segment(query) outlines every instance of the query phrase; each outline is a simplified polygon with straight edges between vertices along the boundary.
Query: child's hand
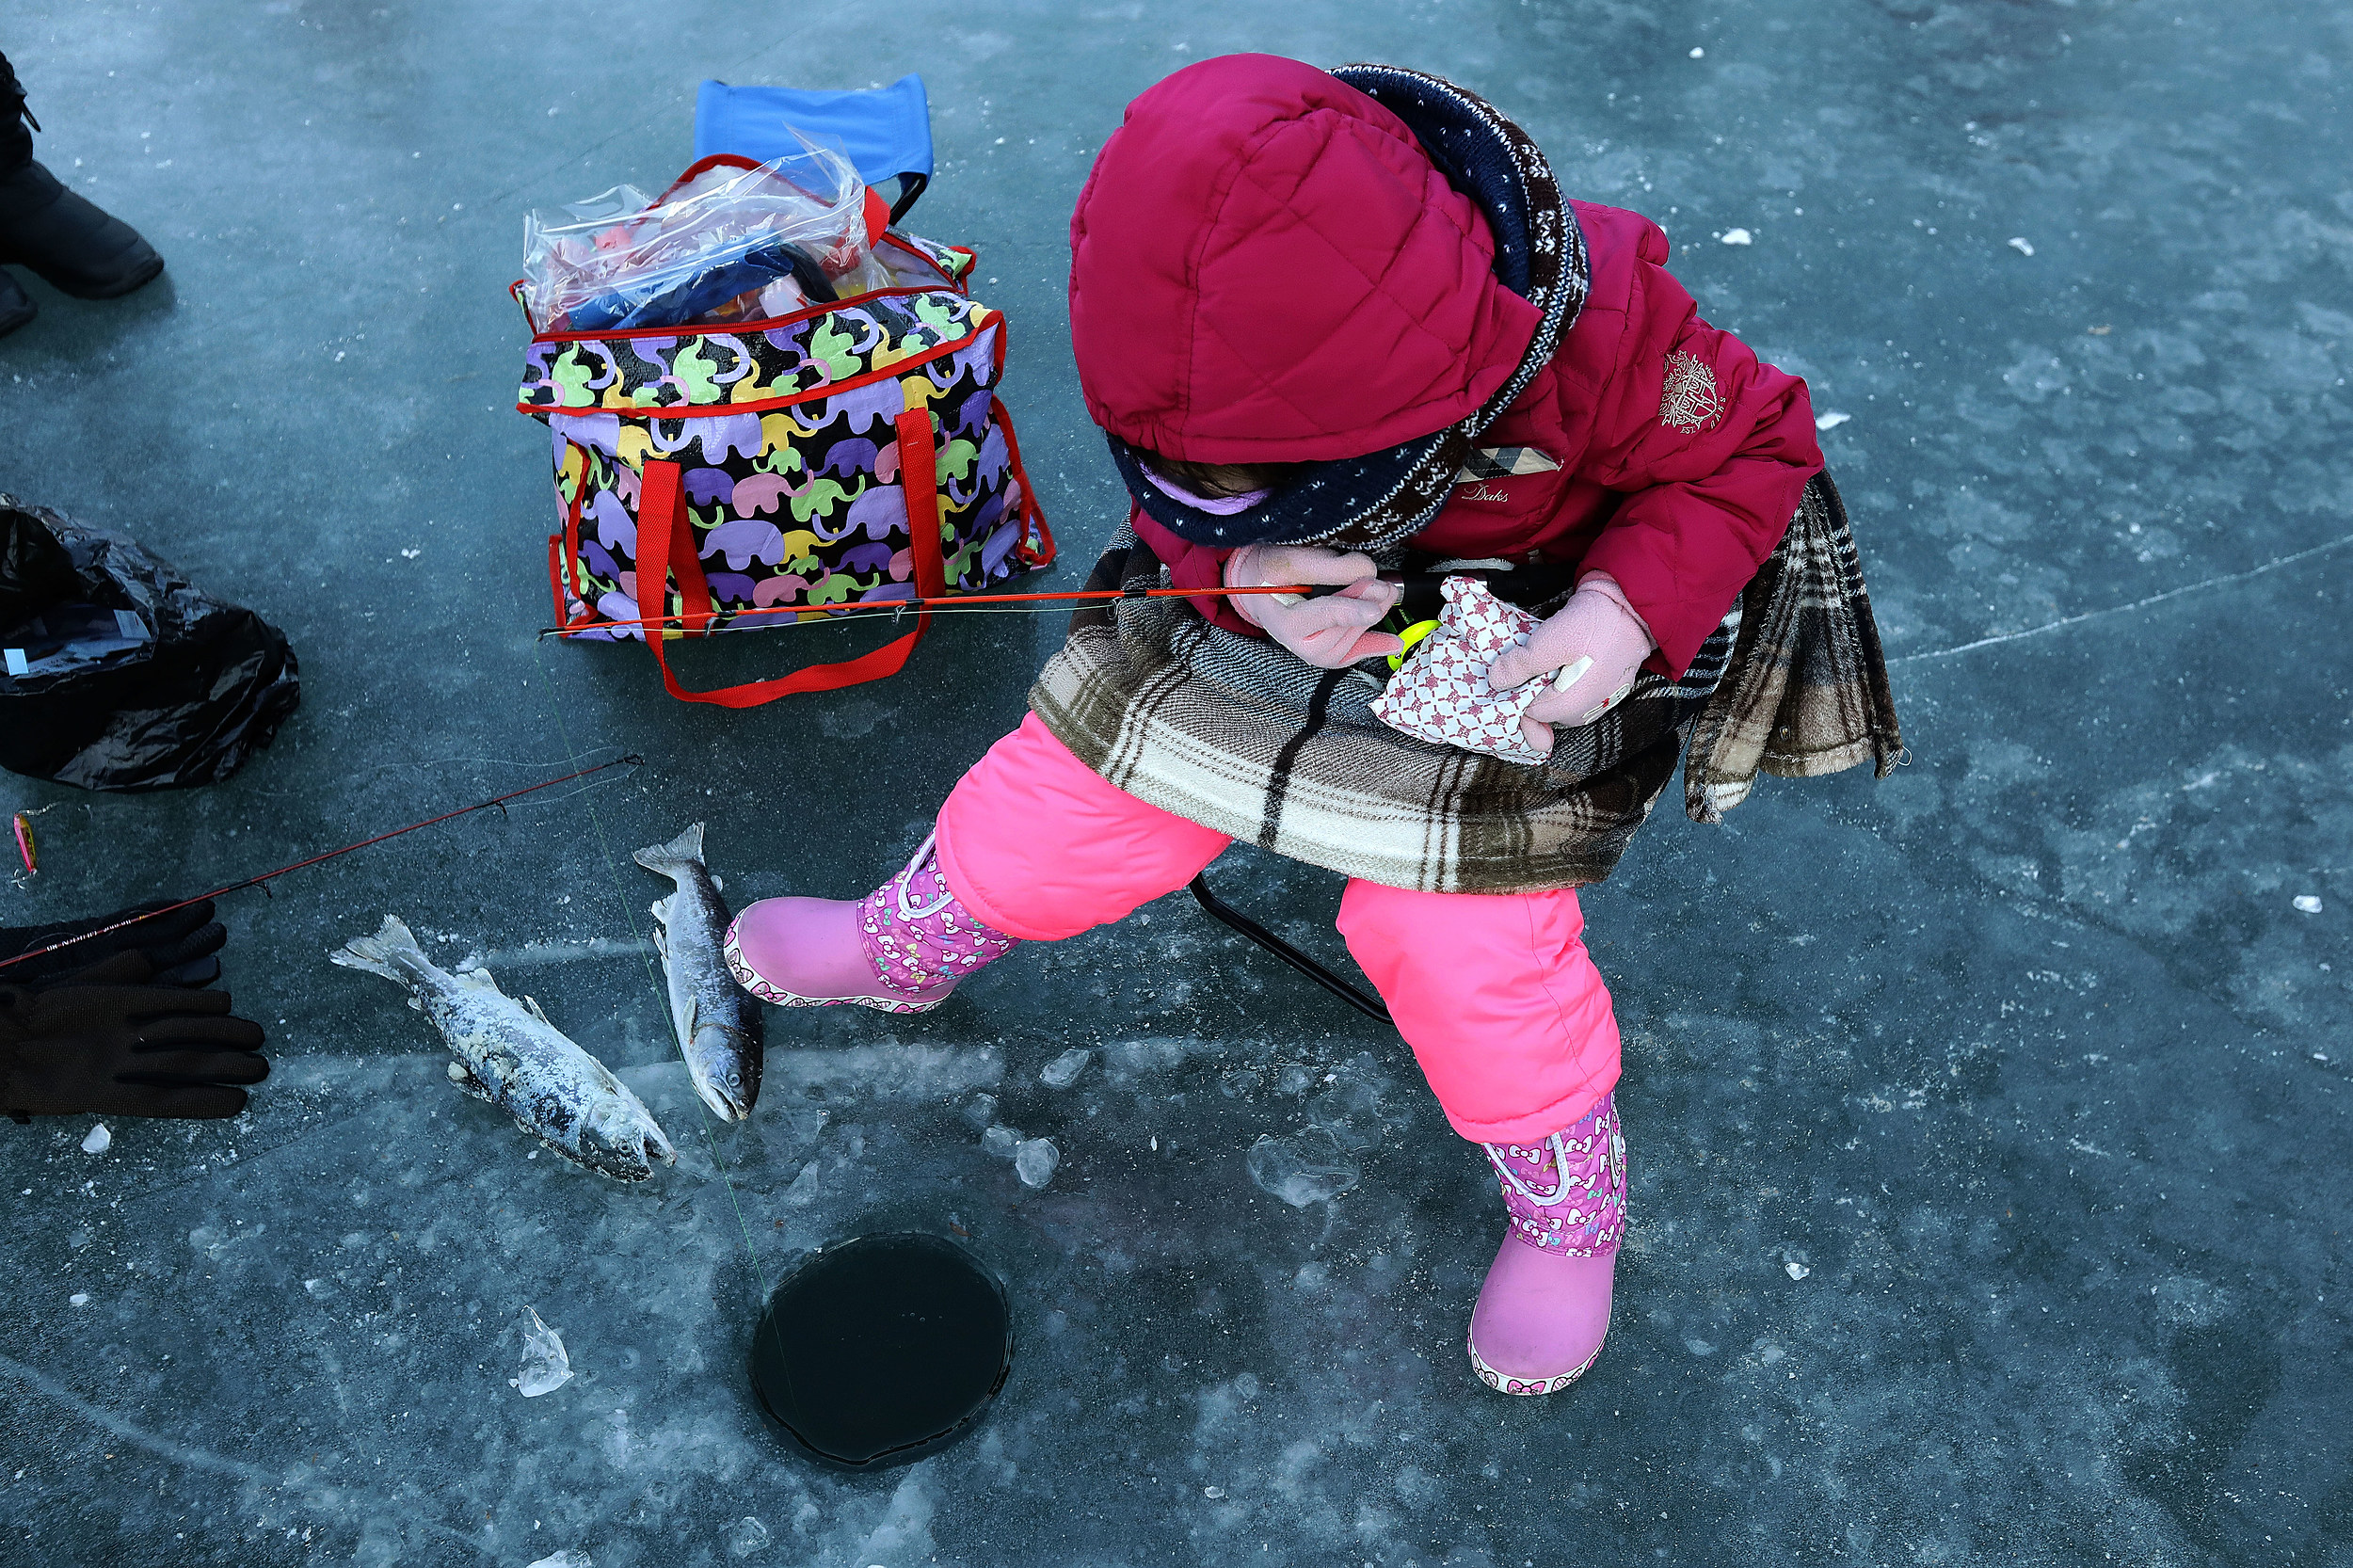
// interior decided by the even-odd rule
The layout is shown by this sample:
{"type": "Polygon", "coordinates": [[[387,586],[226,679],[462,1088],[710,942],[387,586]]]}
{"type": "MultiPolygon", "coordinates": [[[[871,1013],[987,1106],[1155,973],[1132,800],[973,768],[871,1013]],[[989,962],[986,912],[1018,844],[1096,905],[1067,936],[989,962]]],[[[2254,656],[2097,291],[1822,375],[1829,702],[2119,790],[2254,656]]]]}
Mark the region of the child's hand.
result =
{"type": "Polygon", "coordinates": [[[1369,631],[1396,604],[1402,589],[1378,579],[1375,564],[1362,552],[1338,553],[1320,547],[1293,545],[1249,545],[1237,551],[1225,562],[1224,582],[1229,587],[1287,584],[1346,584],[1339,593],[1311,600],[1284,595],[1239,595],[1227,600],[1238,613],[1306,663],[1323,668],[1340,668],[1369,657],[1401,652],[1402,643],[1395,634],[1369,631]]]}
{"type": "Polygon", "coordinates": [[[1597,719],[1625,696],[1644,658],[1657,646],[1646,625],[1632,608],[1615,581],[1603,572],[1587,575],[1566,603],[1535,629],[1528,643],[1506,651],[1489,665],[1490,689],[1499,693],[1559,670],[1562,682],[1537,698],[1522,714],[1522,728],[1531,744],[1549,753],[1554,742],[1553,722],[1580,727],[1597,719]]]}

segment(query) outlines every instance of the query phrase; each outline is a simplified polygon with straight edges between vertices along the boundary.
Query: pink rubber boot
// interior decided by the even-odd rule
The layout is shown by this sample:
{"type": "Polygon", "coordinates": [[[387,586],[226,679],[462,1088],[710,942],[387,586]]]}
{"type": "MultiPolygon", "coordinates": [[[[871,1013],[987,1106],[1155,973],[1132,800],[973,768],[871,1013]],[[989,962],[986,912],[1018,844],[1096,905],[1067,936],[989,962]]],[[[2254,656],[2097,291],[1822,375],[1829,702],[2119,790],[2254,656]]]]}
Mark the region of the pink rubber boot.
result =
{"type": "Polygon", "coordinates": [[[760,1000],[781,1006],[858,1005],[892,1013],[922,1013],[945,1000],[960,979],[1010,952],[1017,941],[972,917],[940,877],[932,838],[927,838],[905,868],[860,902],[789,897],[758,901],[737,917],[727,933],[724,954],[736,980],[760,1000]]]}
{"type": "Polygon", "coordinates": [[[1609,1326],[1616,1255],[1624,1233],[1625,1187],[1624,1142],[1612,1095],[1606,1095],[1582,1120],[1533,1145],[1483,1145],[1499,1176],[1512,1224],[1483,1284],[1469,1327],[1469,1356],[1479,1375],[1491,1388],[1512,1395],[1540,1395],[1564,1389],[1589,1368],[1599,1353],[1609,1326]]]}

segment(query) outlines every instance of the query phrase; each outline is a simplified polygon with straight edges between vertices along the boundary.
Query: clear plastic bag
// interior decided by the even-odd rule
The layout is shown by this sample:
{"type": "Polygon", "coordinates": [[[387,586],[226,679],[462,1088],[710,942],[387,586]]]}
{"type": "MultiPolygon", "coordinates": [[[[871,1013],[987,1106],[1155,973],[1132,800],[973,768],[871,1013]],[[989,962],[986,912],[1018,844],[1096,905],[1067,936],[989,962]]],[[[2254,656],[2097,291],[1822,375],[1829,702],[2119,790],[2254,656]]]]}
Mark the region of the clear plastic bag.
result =
{"type": "Polygon", "coordinates": [[[795,134],[800,151],[749,169],[714,166],[654,202],[626,184],[577,204],[527,216],[524,301],[537,331],[586,331],[662,327],[770,313],[761,298],[789,302],[797,287],[802,307],[892,285],[889,273],[868,248],[865,184],[842,152],[795,134]]]}

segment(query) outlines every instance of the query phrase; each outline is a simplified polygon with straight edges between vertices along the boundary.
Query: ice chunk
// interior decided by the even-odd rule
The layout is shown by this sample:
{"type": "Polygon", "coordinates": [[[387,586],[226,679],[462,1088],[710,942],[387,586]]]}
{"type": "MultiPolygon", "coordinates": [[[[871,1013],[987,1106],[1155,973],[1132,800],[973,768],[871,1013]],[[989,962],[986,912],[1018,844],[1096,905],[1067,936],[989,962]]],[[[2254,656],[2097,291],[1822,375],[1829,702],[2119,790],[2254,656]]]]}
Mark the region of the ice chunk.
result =
{"type": "Polygon", "coordinates": [[[1014,1156],[1016,1174],[1024,1185],[1033,1189],[1042,1189],[1049,1183],[1058,1166],[1061,1156],[1056,1145],[1048,1139],[1041,1138],[1023,1141],[1017,1146],[1014,1156]]]}
{"type": "Polygon", "coordinates": [[[1720,237],[1721,243],[1728,246],[1750,246],[1753,244],[1753,234],[1746,228],[1736,227],[1725,232],[1720,237]]]}
{"type": "Polygon", "coordinates": [[[2007,241],[2008,246],[2017,250],[2024,256],[2030,257],[2035,254],[2035,247],[2025,237],[2013,237],[2007,241]]]}
{"type": "MultiPolygon", "coordinates": [[[[562,1336],[540,1319],[534,1307],[525,1306],[531,1322],[523,1332],[523,1352],[519,1376],[509,1382],[526,1399],[550,1393],[573,1378],[562,1336]]],[[[586,1568],[588,1560],[585,1554],[560,1553],[545,1561],[553,1562],[559,1559],[575,1568],[586,1568]]]]}
{"type": "Polygon", "coordinates": [[[976,1129],[984,1129],[995,1121],[999,1102],[996,1096],[983,1093],[974,1096],[965,1106],[962,1112],[964,1119],[976,1129]]]}
{"type": "Polygon", "coordinates": [[[1286,1138],[1263,1135],[1249,1151],[1245,1161],[1253,1181],[1263,1191],[1296,1208],[1330,1199],[1357,1186],[1361,1171],[1337,1148],[1329,1135],[1319,1130],[1286,1138]]]}
{"type": "Polygon", "coordinates": [[[79,1306],[87,1304],[90,1299],[87,1292],[74,1292],[69,1296],[69,1304],[75,1306],[79,1306]]]}
{"type": "Polygon", "coordinates": [[[567,1548],[530,1562],[526,1568],[593,1568],[593,1560],[586,1551],[567,1548]]]}
{"type": "Polygon", "coordinates": [[[1369,1148],[1379,1142],[1385,1126],[1380,1103],[1381,1084],[1354,1075],[1358,1072],[1369,1074],[1379,1070],[1367,1057],[1349,1064],[1353,1075],[1310,1099],[1307,1113],[1310,1124],[1325,1132],[1341,1151],[1354,1152],[1369,1148]]]}
{"type": "MultiPolygon", "coordinates": [[[[2300,912],[2311,914],[2320,913],[2324,907],[2321,899],[2313,895],[2298,895],[2292,900],[2293,906],[2300,912]]],[[[102,1127],[91,1136],[102,1139],[105,1129],[102,1127]]],[[[91,1144],[85,1143],[85,1148],[90,1148],[91,1144]]],[[[103,1142],[99,1146],[104,1147],[103,1142]]]]}
{"type": "Polygon", "coordinates": [[[1073,1048],[1060,1054],[1040,1070],[1040,1080],[1049,1087],[1063,1089],[1073,1084],[1084,1070],[1092,1057],[1092,1052],[1085,1048],[1073,1048]]]}
{"type": "Polygon", "coordinates": [[[1816,421],[1817,431],[1828,431],[1852,420],[1851,414],[1841,411],[1826,411],[1817,416],[1816,421]]]}
{"type": "Polygon", "coordinates": [[[1789,1278],[1794,1281],[1802,1280],[1810,1274],[1810,1269],[1807,1265],[1792,1260],[1785,1262],[1785,1270],[1789,1278]]]}
{"type": "Polygon", "coordinates": [[[732,1533],[728,1548],[731,1556],[741,1559],[749,1557],[773,1541],[773,1533],[758,1516],[745,1515],[740,1522],[732,1533]]]}
{"type": "MultiPolygon", "coordinates": [[[[110,1130],[104,1123],[100,1122],[92,1128],[80,1145],[84,1152],[91,1154],[103,1154],[110,1148],[112,1140],[110,1130]]],[[[2313,907],[2317,909],[2317,901],[2313,901],[2313,907]]],[[[2299,900],[2297,906],[2301,907],[2305,901],[2299,900]]]]}
{"type": "Polygon", "coordinates": [[[993,1157],[1003,1159],[1015,1159],[1021,1137],[1016,1129],[1001,1125],[992,1125],[984,1131],[981,1142],[983,1150],[993,1157]]]}

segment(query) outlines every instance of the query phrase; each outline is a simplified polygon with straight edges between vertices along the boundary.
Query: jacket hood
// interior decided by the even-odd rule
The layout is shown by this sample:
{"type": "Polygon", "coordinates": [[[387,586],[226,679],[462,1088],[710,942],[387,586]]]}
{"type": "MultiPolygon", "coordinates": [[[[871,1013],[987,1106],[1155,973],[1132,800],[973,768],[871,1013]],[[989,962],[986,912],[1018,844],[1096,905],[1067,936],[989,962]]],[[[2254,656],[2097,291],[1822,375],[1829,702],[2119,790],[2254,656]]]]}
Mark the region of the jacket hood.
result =
{"type": "Polygon", "coordinates": [[[1375,65],[1327,72],[1275,56],[1210,58],[1174,74],[1137,99],[1098,156],[1072,219],[1071,328],[1083,394],[1140,505],[1181,536],[1222,546],[1273,539],[1373,546],[1402,538],[1437,511],[1475,435],[1514,399],[1574,318],[1586,288],[1583,246],[1540,150],[1483,101],[1434,76],[1375,65]],[[1188,506],[1144,481],[1133,447],[1200,462],[1312,462],[1305,477],[1246,513],[1223,517],[1188,506]]]}

